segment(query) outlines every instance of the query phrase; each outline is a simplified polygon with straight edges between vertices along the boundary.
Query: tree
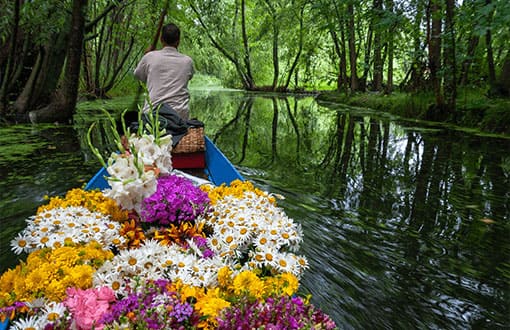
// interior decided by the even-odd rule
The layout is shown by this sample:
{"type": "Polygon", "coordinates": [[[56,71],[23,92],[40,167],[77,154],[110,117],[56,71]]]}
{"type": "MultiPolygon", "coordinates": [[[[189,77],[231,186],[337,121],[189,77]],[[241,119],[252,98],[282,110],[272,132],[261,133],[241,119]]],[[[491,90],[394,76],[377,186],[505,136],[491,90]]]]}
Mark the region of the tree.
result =
{"type": "Polygon", "coordinates": [[[332,41],[334,52],[337,58],[333,63],[337,63],[336,86],[336,91],[348,90],[350,83],[347,71],[347,55],[346,26],[347,28],[346,17],[347,17],[345,4],[342,2],[326,0],[315,2],[312,8],[318,13],[314,16],[315,21],[321,21],[325,22],[324,25],[332,41]]]}
{"type": "Polygon", "coordinates": [[[355,27],[354,4],[352,0],[347,2],[348,27],[348,45],[349,51],[350,77],[350,86],[351,92],[356,92],[359,88],[359,82],[357,74],[357,55],[356,46],[355,27]]]}
{"type": "MultiPolygon", "coordinates": [[[[99,22],[90,28],[91,33],[84,45],[83,62],[83,76],[85,93],[93,97],[104,98],[107,94],[122,78],[121,72],[125,72],[125,66],[132,52],[135,40],[133,17],[137,7],[124,5],[116,7],[111,3],[112,9],[108,14],[103,16],[99,22]]],[[[92,3],[93,11],[96,12],[103,8],[97,8],[98,4],[92,3]]]]}
{"type": "Polygon", "coordinates": [[[95,24],[112,9],[119,5],[123,1],[117,1],[107,6],[102,13],[85,25],[88,9],[86,1],[75,2],[48,1],[46,2],[20,2],[20,13],[24,13],[20,18],[22,29],[17,33],[12,32],[10,41],[13,35],[19,35],[23,38],[15,44],[23,44],[22,51],[18,56],[21,60],[15,62],[15,66],[10,72],[22,72],[21,76],[17,73],[3,80],[2,85],[12,86],[12,79],[20,79],[16,82],[19,86],[13,91],[11,87],[3,90],[10,91],[13,99],[12,105],[5,97],[3,115],[19,121],[68,121],[72,116],[78,93],[81,59],[85,29],[95,24]],[[41,25],[45,24],[49,20],[53,24],[46,29],[40,29],[41,25]]]}
{"type": "Polygon", "coordinates": [[[457,92],[456,69],[456,44],[455,42],[456,36],[454,24],[455,10],[455,0],[446,0],[445,33],[445,39],[443,52],[444,70],[445,73],[444,78],[444,91],[446,102],[446,111],[448,116],[455,112],[457,92]]]}
{"type": "Polygon", "coordinates": [[[68,44],[65,68],[63,82],[61,87],[53,97],[51,103],[42,109],[30,111],[29,114],[30,121],[34,123],[41,122],[63,121],[71,119],[74,112],[77,100],[81,58],[84,37],[85,17],[85,11],[88,0],[73,0],[70,34],[73,37],[68,37],[68,44]]]}
{"type": "MultiPolygon", "coordinates": [[[[460,67],[459,78],[459,85],[464,86],[468,85],[469,81],[470,72],[475,59],[475,52],[480,41],[480,37],[476,30],[476,25],[471,24],[467,24],[463,25],[459,24],[458,30],[462,31],[465,25],[466,32],[465,30],[464,32],[466,36],[464,39],[466,39],[465,49],[463,51],[463,57],[462,62],[460,67]]],[[[460,12],[460,21],[464,20],[469,21],[473,20],[476,14],[477,7],[476,9],[477,1],[475,0],[468,0],[463,2],[460,12]]]]}
{"type": "Polygon", "coordinates": [[[280,31],[279,22],[279,17],[276,6],[273,5],[273,1],[267,0],[263,0],[269,10],[271,19],[272,31],[272,51],[273,73],[273,79],[271,87],[271,90],[275,91],[278,85],[279,69],[279,40],[278,42],[279,36],[279,29],[280,31]]]}
{"type": "MultiPolygon", "coordinates": [[[[303,50],[304,32],[304,15],[305,9],[308,4],[308,1],[304,1],[298,6],[293,6],[291,7],[297,10],[298,8],[299,25],[299,29],[297,34],[298,38],[297,43],[298,47],[289,70],[288,69],[287,78],[282,88],[284,91],[289,89],[290,82],[299,62],[303,50]]],[[[297,83],[296,86],[297,88],[297,83]]]]}
{"type": "Polygon", "coordinates": [[[429,0],[428,21],[428,66],[430,73],[430,81],[435,97],[435,105],[441,108],[444,104],[444,100],[441,88],[441,78],[439,72],[441,61],[441,43],[442,23],[441,0],[429,0]]]}
{"type": "Polygon", "coordinates": [[[387,81],[385,89],[385,94],[391,94],[393,90],[393,81],[394,59],[394,33],[397,26],[397,21],[396,16],[393,11],[394,9],[394,4],[393,0],[387,0],[387,14],[391,23],[389,25],[389,33],[387,33],[388,56],[387,75],[387,81]]]}
{"type": "Polygon", "coordinates": [[[16,0],[14,3],[11,39],[8,45],[8,52],[7,56],[2,56],[0,63],[4,67],[2,77],[0,81],[0,115],[2,115],[7,105],[7,95],[13,88],[13,84],[19,77],[20,70],[16,70],[18,74],[15,73],[16,63],[20,57],[15,55],[21,53],[22,53],[18,46],[18,42],[20,18],[20,12],[22,1],[20,0],[16,0]]]}
{"type": "MultiPolygon", "coordinates": [[[[188,4],[194,13],[203,31],[214,47],[234,65],[235,69],[241,80],[243,88],[249,90],[253,90],[256,86],[251,70],[250,54],[248,37],[247,33],[242,33],[243,41],[239,43],[238,32],[235,28],[237,25],[238,14],[237,7],[227,3],[218,4],[214,1],[206,1],[199,3],[194,1],[188,0],[188,4]],[[243,51],[245,52],[244,56],[240,55],[239,45],[244,45],[243,51]],[[228,26],[234,27],[231,34],[224,28],[228,26]]],[[[241,19],[242,30],[246,29],[246,18],[241,19]]],[[[246,5],[244,0],[241,3],[243,14],[246,5]]]]}
{"type": "Polygon", "coordinates": [[[383,32],[381,28],[381,24],[383,12],[383,0],[373,0],[373,22],[374,22],[372,26],[374,30],[374,52],[373,71],[373,75],[372,90],[377,91],[382,91],[383,75],[383,59],[381,54],[382,46],[382,39],[383,32]]]}
{"type": "Polygon", "coordinates": [[[437,120],[443,120],[451,118],[455,110],[456,98],[456,63],[455,40],[454,15],[455,15],[455,4],[454,0],[430,0],[429,5],[429,18],[430,30],[428,42],[429,48],[429,62],[430,80],[435,96],[435,104],[430,107],[427,115],[430,119],[437,120]],[[442,63],[442,71],[440,69],[442,63]]]}

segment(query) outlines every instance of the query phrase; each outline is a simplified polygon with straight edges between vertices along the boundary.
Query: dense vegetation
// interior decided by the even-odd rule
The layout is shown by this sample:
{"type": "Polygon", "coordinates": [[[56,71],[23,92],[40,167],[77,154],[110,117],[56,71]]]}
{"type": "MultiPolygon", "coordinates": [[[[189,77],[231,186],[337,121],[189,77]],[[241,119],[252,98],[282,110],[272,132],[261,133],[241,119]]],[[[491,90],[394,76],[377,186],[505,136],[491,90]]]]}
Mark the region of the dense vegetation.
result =
{"type": "MultiPolygon", "coordinates": [[[[426,106],[420,115],[430,119],[459,121],[459,114],[473,105],[465,105],[459,110],[459,90],[493,98],[504,98],[510,96],[510,48],[507,41],[510,34],[510,8],[506,0],[316,0],[256,0],[194,1],[190,0],[96,1],[79,0],[15,1],[0,0],[2,11],[0,19],[0,118],[7,121],[53,122],[72,118],[78,96],[97,98],[136,93],[137,84],[130,73],[146,49],[157,44],[157,33],[162,22],[175,21],[184,32],[180,50],[194,58],[197,73],[215,78],[224,86],[256,91],[331,91],[351,96],[361,92],[374,92],[381,96],[401,92],[411,95],[426,95],[426,106]]],[[[504,112],[509,102],[502,101],[504,112]]]]}

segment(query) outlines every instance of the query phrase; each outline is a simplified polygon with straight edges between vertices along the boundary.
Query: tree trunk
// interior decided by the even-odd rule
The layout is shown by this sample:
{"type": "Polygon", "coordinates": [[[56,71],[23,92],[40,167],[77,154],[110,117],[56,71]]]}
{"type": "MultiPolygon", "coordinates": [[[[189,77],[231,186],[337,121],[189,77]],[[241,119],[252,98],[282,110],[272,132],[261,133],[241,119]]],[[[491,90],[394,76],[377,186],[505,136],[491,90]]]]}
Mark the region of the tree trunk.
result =
{"type": "MultiPolygon", "coordinates": [[[[345,86],[343,85],[348,86],[347,65],[347,57],[345,34],[345,24],[341,24],[340,39],[341,42],[340,47],[341,53],[340,57],[339,72],[339,74],[342,84],[340,85],[345,86]]],[[[348,88],[349,87],[344,88],[347,90],[348,88]]]]}
{"type": "Polygon", "coordinates": [[[443,106],[444,102],[441,90],[441,77],[439,76],[439,72],[441,61],[441,47],[442,15],[441,11],[440,0],[430,0],[430,14],[431,26],[429,43],[429,62],[430,78],[436,101],[436,106],[440,108],[443,106]]]}
{"type": "Polygon", "coordinates": [[[73,0],[72,16],[70,33],[73,37],[69,39],[67,58],[62,87],[57,96],[53,98],[52,102],[46,107],[40,110],[32,111],[29,113],[30,121],[34,123],[43,122],[66,121],[72,118],[75,108],[78,94],[80,67],[83,42],[84,37],[85,17],[85,9],[87,4],[87,0],[73,0]]]}
{"type": "Polygon", "coordinates": [[[279,74],[279,55],[278,57],[279,49],[279,44],[278,40],[279,34],[279,29],[277,19],[278,18],[274,17],[273,22],[273,48],[272,52],[273,56],[273,74],[272,91],[276,90],[278,82],[279,74]]]}
{"type": "Polygon", "coordinates": [[[416,15],[414,19],[412,32],[413,40],[413,56],[411,65],[403,81],[402,85],[405,90],[414,92],[424,87],[425,83],[424,78],[424,72],[426,68],[424,53],[424,48],[428,45],[427,43],[430,35],[429,10],[426,10],[427,15],[426,22],[426,30],[427,42],[422,42],[421,37],[421,32],[425,10],[423,1],[418,1],[416,4],[416,15]]]}
{"type": "Polygon", "coordinates": [[[95,95],[102,98],[105,97],[108,92],[114,87],[118,77],[132,50],[134,43],[134,37],[131,37],[129,43],[128,48],[123,55],[122,58],[117,58],[113,64],[113,71],[109,79],[102,87],[98,89],[96,87],[95,95]]]}
{"type": "Polygon", "coordinates": [[[340,9],[336,1],[333,2],[336,20],[338,24],[338,28],[340,35],[340,39],[338,38],[338,34],[332,26],[330,29],[330,34],[332,37],[334,44],[336,53],[339,59],[339,63],[337,79],[337,91],[340,91],[344,89],[347,90],[349,83],[347,75],[346,43],[345,38],[345,29],[346,25],[345,20],[345,14],[341,14],[340,9]]]}
{"type": "MultiPolygon", "coordinates": [[[[489,27],[486,32],[485,38],[486,44],[487,57],[488,71],[488,80],[491,92],[496,89],[496,77],[494,59],[493,51],[492,46],[492,32],[490,26],[490,22],[492,21],[493,9],[489,14],[488,20],[489,22],[489,27]]],[[[486,4],[488,7],[491,3],[491,0],[486,0],[486,4]]]]}
{"type": "Polygon", "coordinates": [[[371,60],[370,55],[371,57],[372,47],[373,33],[372,24],[370,24],[366,39],[365,46],[364,64],[363,66],[364,68],[362,76],[359,80],[359,86],[358,90],[363,92],[366,91],[369,72],[370,72],[371,60]]]}
{"type": "Polygon", "coordinates": [[[455,112],[457,91],[456,80],[456,68],[455,35],[456,35],[454,27],[455,10],[455,0],[446,0],[445,34],[446,39],[444,43],[444,65],[445,69],[444,84],[444,91],[446,103],[445,115],[449,116],[455,112]]]}
{"type": "Polygon", "coordinates": [[[85,41],[84,46],[84,48],[82,54],[82,73],[84,81],[84,88],[86,93],[89,94],[93,94],[94,89],[93,83],[92,72],[91,57],[92,57],[89,53],[90,48],[85,41]]]}
{"type": "MultiPolygon", "coordinates": [[[[393,36],[395,32],[396,25],[394,22],[391,26],[390,30],[387,34],[388,44],[387,43],[388,53],[387,79],[387,83],[385,87],[385,94],[392,94],[393,90],[393,73],[394,43],[394,38],[393,36]]],[[[387,0],[387,9],[390,14],[393,14],[394,4],[393,0],[387,0]]]]}
{"type": "Polygon", "coordinates": [[[491,88],[491,89],[494,88],[496,80],[496,76],[494,58],[492,46],[492,33],[490,29],[488,29],[485,36],[486,42],[487,55],[488,75],[488,81],[491,88]]]}
{"type": "Polygon", "coordinates": [[[499,96],[510,97],[510,48],[507,52],[507,54],[503,63],[502,69],[498,81],[498,91],[499,96]]]}
{"type": "Polygon", "coordinates": [[[337,86],[336,90],[340,92],[343,88],[344,83],[348,83],[347,82],[345,78],[346,74],[345,49],[344,45],[342,43],[338,38],[337,34],[334,30],[330,30],[330,34],[333,41],[335,52],[339,58],[339,62],[337,78],[337,86]]]}
{"type": "Polygon", "coordinates": [[[14,103],[14,109],[18,117],[24,117],[29,111],[46,106],[50,101],[53,94],[56,89],[58,81],[64,65],[66,53],[66,47],[69,35],[68,32],[63,32],[59,33],[55,33],[47,44],[39,49],[38,55],[36,63],[32,69],[28,80],[14,103]]]}
{"type": "Polygon", "coordinates": [[[388,43],[388,56],[387,77],[387,83],[385,87],[385,94],[392,94],[393,90],[393,70],[394,46],[394,42],[392,34],[390,32],[388,43]]]}
{"type": "Polygon", "coordinates": [[[13,73],[15,66],[17,48],[18,34],[20,19],[20,14],[21,0],[14,0],[14,12],[13,27],[12,29],[8,55],[4,72],[0,78],[0,115],[3,115],[8,103],[7,96],[12,79],[13,73]]]}
{"type": "Polygon", "coordinates": [[[469,80],[469,73],[471,66],[472,60],[474,57],[476,48],[479,42],[479,36],[475,35],[471,35],[469,39],[466,56],[466,59],[462,62],[460,75],[460,79],[459,84],[463,86],[467,85],[469,80]]]}
{"type": "Polygon", "coordinates": [[[381,56],[381,50],[382,46],[381,37],[382,32],[380,27],[376,27],[380,24],[382,9],[382,0],[374,0],[373,6],[374,16],[374,22],[377,24],[371,24],[374,31],[374,48],[373,79],[373,83],[372,90],[377,91],[382,91],[383,71],[383,60],[381,56]]]}
{"type": "Polygon", "coordinates": [[[272,20],[273,35],[272,38],[272,51],[273,73],[273,79],[271,88],[272,92],[276,90],[278,82],[279,71],[279,67],[278,46],[279,48],[278,39],[279,33],[278,20],[276,10],[272,4],[270,0],[265,0],[266,5],[269,9],[272,20]]]}
{"type": "Polygon", "coordinates": [[[347,6],[349,19],[348,24],[348,39],[349,49],[350,71],[351,75],[350,80],[350,84],[351,92],[355,92],[359,90],[359,85],[357,73],[357,56],[355,44],[355,37],[354,6],[351,1],[347,6]]]}
{"type": "Polygon", "coordinates": [[[241,80],[244,89],[248,90],[252,90],[256,88],[255,82],[250,72],[247,72],[238,58],[236,54],[231,53],[220,43],[218,39],[214,37],[211,33],[212,29],[205,23],[201,14],[196,5],[196,2],[189,0],[188,3],[193,11],[196,15],[196,18],[202,27],[208,38],[211,42],[213,46],[225,56],[234,66],[241,80]]]}
{"type": "Polygon", "coordinates": [[[252,90],[255,85],[252,74],[251,65],[251,61],[250,54],[248,37],[246,29],[246,8],[245,0],[241,0],[241,12],[242,34],[244,53],[244,61],[246,69],[246,83],[252,90]]]}
{"type": "MultiPolygon", "coordinates": [[[[304,11],[306,4],[305,2],[300,9],[299,26],[298,50],[288,73],[288,74],[287,78],[283,87],[284,90],[288,90],[289,84],[290,86],[290,81],[297,66],[302,53],[303,45],[303,27],[304,11]]],[[[296,85],[295,88],[298,88],[298,85],[296,85]]]]}

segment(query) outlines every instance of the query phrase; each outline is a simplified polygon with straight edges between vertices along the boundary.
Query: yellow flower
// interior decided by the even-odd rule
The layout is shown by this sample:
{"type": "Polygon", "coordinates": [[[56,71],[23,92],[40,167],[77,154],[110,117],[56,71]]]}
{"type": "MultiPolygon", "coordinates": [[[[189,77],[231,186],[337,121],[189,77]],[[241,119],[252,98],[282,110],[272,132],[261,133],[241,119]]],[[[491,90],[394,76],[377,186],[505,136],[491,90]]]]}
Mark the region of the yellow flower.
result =
{"type": "Polygon", "coordinates": [[[5,272],[0,278],[0,307],[10,305],[15,301],[29,301],[42,296],[54,301],[61,301],[65,296],[66,287],[79,287],[83,289],[92,287],[92,276],[95,270],[106,261],[113,258],[113,253],[108,250],[103,250],[101,245],[96,242],[92,242],[84,246],[67,246],[55,249],[43,249],[32,252],[28,256],[26,262],[22,262],[13,269],[5,272]]]}
{"type": "Polygon", "coordinates": [[[262,298],[264,291],[264,283],[257,275],[250,271],[247,270],[242,272],[235,277],[233,281],[233,289],[235,294],[240,294],[247,293],[252,296],[258,299],[262,298]]]}
{"type": "Polygon", "coordinates": [[[8,301],[10,301],[11,297],[11,292],[13,292],[14,285],[19,272],[14,269],[10,269],[5,272],[4,272],[0,278],[0,307],[2,307],[8,305],[8,301]]]}
{"type": "Polygon", "coordinates": [[[298,289],[299,285],[299,281],[296,276],[291,273],[283,273],[276,276],[268,277],[265,280],[265,296],[271,296],[284,294],[290,296],[296,293],[298,289]]]}
{"type": "Polygon", "coordinates": [[[226,288],[232,285],[232,280],[231,275],[232,277],[232,272],[229,267],[225,266],[226,267],[222,267],[218,272],[218,280],[220,287],[225,288],[226,288]]]}
{"type": "Polygon", "coordinates": [[[111,216],[112,220],[117,221],[124,221],[128,219],[128,212],[120,208],[120,206],[112,199],[107,197],[99,190],[86,191],[79,188],[68,190],[64,198],[56,196],[51,198],[48,204],[38,207],[37,214],[56,208],[63,208],[71,206],[82,206],[93,212],[97,212],[111,216]]]}
{"type": "MultiPolygon", "coordinates": [[[[213,329],[217,324],[216,318],[221,310],[230,306],[230,302],[227,301],[221,298],[221,294],[220,289],[217,288],[208,290],[207,294],[199,299],[195,305],[195,309],[202,315],[206,317],[206,321],[213,329]]],[[[205,324],[204,327],[208,327],[205,324]]]]}
{"type": "Polygon", "coordinates": [[[270,203],[276,205],[276,200],[273,196],[269,196],[268,193],[261,190],[253,186],[252,182],[248,181],[235,180],[230,183],[230,186],[226,186],[225,183],[218,187],[213,187],[209,185],[204,185],[200,187],[202,191],[207,192],[210,199],[212,205],[216,204],[217,201],[223,199],[227,196],[232,196],[238,198],[242,198],[245,192],[252,192],[259,196],[267,197],[270,203]]]}
{"type": "Polygon", "coordinates": [[[189,301],[189,298],[195,298],[192,300],[198,301],[202,299],[205,295],[205,289],[202,287],[197,287],[189,285],[184,284],[179,279],[173,283],[175,290],[176,291],[180,293],[181,301],[189,301]]]}

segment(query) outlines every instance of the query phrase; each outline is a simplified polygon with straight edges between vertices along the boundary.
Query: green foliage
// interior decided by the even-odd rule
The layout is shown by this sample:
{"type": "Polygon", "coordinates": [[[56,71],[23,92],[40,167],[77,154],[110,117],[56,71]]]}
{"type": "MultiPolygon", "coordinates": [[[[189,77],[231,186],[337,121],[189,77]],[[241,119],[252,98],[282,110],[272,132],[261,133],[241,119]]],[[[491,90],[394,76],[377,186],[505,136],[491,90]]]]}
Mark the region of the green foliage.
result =
{"type": "Polygon", "coordinates": [[[24,2],[21,8],[21,26],[23,27],[24,33],[31,36],[34,42],[38,45],[43,45],[53,41],[54,36],[58,34],[65,29],[68,29],[68,25],[70,21],[71,4],[71,0],[60,1],[62,0],[50,0],[46,1],[32,1],[24,2]],[[51,21],[51,25],[47,23],[51,21]]]}
{"type": "Polygon", "coordinates": [[[2,8],[3,13],[0,17],[0,46],[6,43],[9,36],[9,32],[11,29],[14,12],[14,6],[13,1],[5,0],[0,0],[0,8],[2,8]]]}
{"type": "MultiPolygon", "coordinates": [[[[290,88],[314,90],[335,90],[339,72],[339,51],[346,55],[348,76],[350,75],[347,36],[354,33],[358,59],[355,65],[360,77],[368,67],[367,87],[373,74],[373,35],[381,36],[385,84],[387,77],[389,41],[393,46],[394,85],[398,86],[405,79],[409,80],[411,70],[418,65],[423,65],[421,84],[427,79],[427,42],[426,38],[427,0],[382,1],[382,9],[375,9],[373,1],[301,0],[257,0],[245,1],[247,52],[244,45],[241,15],[241,2],[236,0],[217,1],[213,0],[200,1],[178,0],[171,1],[165,22],[174,22],[181,27],[182,38],[179,50],[193,58],[197,74],[190,84],[199,88],[210,85],[209,76],[220,81],[212,84],[233,88],[243,87],[242,77],[248,74],[248,61],[256,87],[271,85],[274,73],[273,52],[274,32],[278,32],[278,83],[280,87],[287,81],[300,47],[302,47],[290,84],[290,88]],[[354,31],[349,31],[347,4],[354,4],[354,31]],[[366,51],[370,43],[372,52],[366,51]]],[[[112,4],[119,5],[88,31],[84,48],[88,75],[82,70],[81,81],[81,96],[104,96],[96,90],[103,88],[113,79],[113,89],[107,91],[105,97],[114,97],[137,93],[138,83],[132,74],[134,68],[154,38],[159,17],[167,0],[116,1],[100,0],[88,2],[86,17],[89,25],[112,4]],[[114,71],[116,64],[127,53],[127,59],[118,72],[114,71]],[[134,41],[132,49],[128,49],[132,37],[134,41]]],[[[487,50],[484,40],[487,31],[491,31],[496,73],[500,73],[508,48],[510,9],[506,0],[466,0],[456,4],[455,19],[457,73],[461,71],[463,62],[470,62],[467,85],[485,87],[488,74],[487,50]],[[472,36],[480,37],[472,55],[468,54],[469,42],[472,36]]],[[[57,34],[67,31],[72,0],[22,1],[20,28],[24,36],[28,36],[33,42],[31,54],[35,57],[40,46],[50,44],[57,34]]],[[[14,10],[13,1],[0,0],[2,11],[0,18],[0,49],[7,51],[14,10]]],[[[407,101],[415,109],[427,108],[428,98],[423,101],[407,101]]],[[[388,97],[378,101],[377,107],[388,107],[388,97]]],[[[6,62],[0,62],[0,71],[4,68],[6,62]]],[[[441,71],[444,76],[450,76],[451,72],[441,71]]],[[[443,34],[443,40],[448,40],[447,35],[443,34]]],[[[414,111],[420,115],[423,110],[414,111]]]]}
{"type": "Polygon", "coordinates": [[[0,157],[0,166],[11,166],[19,161],[22,161],[28,158],[38,150],[43,148],[47,148],[51,147],[46,141],[42,141],[37,135],[31,134],[32,128],[26,126],[14,125],[15,126],[0,127],[0,153],[3,157],[0,157]]]}
{"type": "MultiPolygon", "coordinates": [[[[463,126],[467,129],[470,128],[482,131],[488,133],[510,135],[510,100],[500,99],[490,99],[485,96],[482,90],[470,88],[460,89],[457,101],[457,111],[454,123],[463,126]]],[[[325,92],[320,94],[318,98],[319,102],[333,102],[377,110],[397,115],[404,118],[419,119],[425,119],[428,108],[434,103],[434,95],[430,92],[423,92],[416,94],[399,93],[397,92],[390,95],[363,93],[350,96],[342,93],[334,92],[325,92]]]]}

